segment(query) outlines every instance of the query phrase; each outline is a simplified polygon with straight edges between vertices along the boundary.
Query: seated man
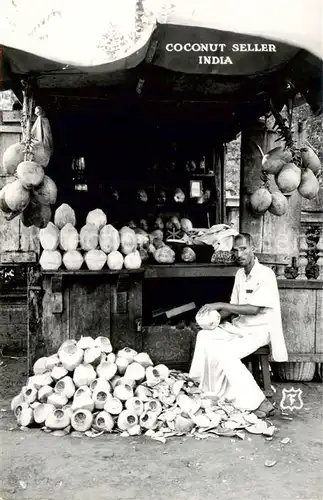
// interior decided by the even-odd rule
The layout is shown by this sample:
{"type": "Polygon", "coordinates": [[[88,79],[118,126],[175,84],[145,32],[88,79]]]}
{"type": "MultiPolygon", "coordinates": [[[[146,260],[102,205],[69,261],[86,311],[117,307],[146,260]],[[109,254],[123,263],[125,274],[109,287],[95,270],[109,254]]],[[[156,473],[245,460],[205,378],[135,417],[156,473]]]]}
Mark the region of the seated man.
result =
{"type": "Polygon", "coordinates": [[[202,330],[198,333],[190,373],[191,378],[198,381],[203,392],[221,398],[227,398],[237,408],[254,411],[258,417],[264,418],[274,413],[273,405],[267,400],[252,375],[240,360],[255,351],[260,347],[270,343],[272,355],[275,361],[284,361],[288,359],[282,328],[279,295],[275,274],[271,269],[259,263],[254,254],[253,242],[251,236],[245,232],[234,237],[233,251],[238,264],[241,268],[236,273],[230,304],[220,302],[205,305],[202,309],[206,311],[217,310],[221,315],[221,324],[215,330],[202,330]]]}

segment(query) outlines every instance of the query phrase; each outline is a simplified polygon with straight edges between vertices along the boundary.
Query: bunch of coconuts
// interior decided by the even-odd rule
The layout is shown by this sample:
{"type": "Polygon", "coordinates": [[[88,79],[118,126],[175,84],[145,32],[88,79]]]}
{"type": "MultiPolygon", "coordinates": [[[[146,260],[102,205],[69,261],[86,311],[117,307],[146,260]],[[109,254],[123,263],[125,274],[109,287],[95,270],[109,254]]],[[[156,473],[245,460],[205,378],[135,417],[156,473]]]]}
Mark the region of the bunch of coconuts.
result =
{"type": "Polygon", "coordinates": [[[271,192],[268,185],[268,182],[264,181],[264,185],[253,193],[250,198],[250,203],[253,213],[260,215],[264,214],[268,210],[272,215],[281,216],[287,212],[288,206],[286,195],[290,195],[297,190],[302,197],[311,200],[317,196],[320,188],[318,177],[320,176],[321,170],[321,164],[318,157],[311,147],[305,146],[299,149],[295,149],[291,150],[283,147],[275,147],[265,155],[259,145],[257,146],[262,156],[262,174],[268,180],[268,174],[275,176],[275,181],[279,191],[271,192]]]}
{"type": "Polygon", "coordinates": [[[9,177],[7,184],[0,190],[0,208],[4,215],[5,219],[9,221],[22,214],[22,222],[27,227],[34,226],[40,228],[46,227],[51,218],[51,210],[50,205],[56,204],[57,194],[57,188],[55,183],[49,176],[45,175],[44,169],[48,166],[52,152],[40,141],[32,140],[30,145],[32,160],[25,161],[25,155],[27,148],[26,143],[22,142],[11,145],[6,150],[3,157],[3,169],[9,177]]]}

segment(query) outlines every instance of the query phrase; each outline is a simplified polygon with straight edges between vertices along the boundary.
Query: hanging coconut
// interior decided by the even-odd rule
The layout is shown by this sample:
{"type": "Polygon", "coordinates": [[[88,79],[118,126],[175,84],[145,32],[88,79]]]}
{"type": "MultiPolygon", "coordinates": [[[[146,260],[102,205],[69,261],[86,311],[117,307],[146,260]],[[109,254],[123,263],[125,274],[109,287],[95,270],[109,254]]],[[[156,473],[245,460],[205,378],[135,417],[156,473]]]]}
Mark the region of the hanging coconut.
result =
{"type": "Polygon", "coordinates": [[[310,200],[314,198],[318,195],[320,188],[319,182],[312,169],[308,168],[302,169],[301,177],[301,181],[298,187],[298,191],[302,197],[310,200]]]}
{"type": "Polygon", "coordinates": [[[18,179],[10,183],[5,186],[4,195],[4,201],[9,210],[13,212],[22,212],[26,208],[30,201],[30,194],[28,190],[26,190],[19,179],[18,179]]]}
{"type": "Polygon", "coordinates": [[[33,161],[23,161],[18,165],[17,169],[16,174],[25,189],[31,189],[35,188],[41,184],[44,178],[44,169],[38,164],[33,161]]]}
{"type": "Polygon", "coordinates": [[[250,200],[250,205],[254,213],[259,214],[263,214],[267,211],[270,206],[272,202],[272,196],[270,192],[264,187],[258,189],[251,195],[250,200]]]}
{"type": "Polygon", "coordinates": [[[287,194],[292,192],[297,189],[300,184],[301,180],[301,169],[293,163],[286,163],[281,170],[278,175],[275,176],[275,180],[277,185],[281,192],[287,194]]]}
{"type": "Polygon", "coordinates": [[[33,195],[37,202],[46,205],[52,205],[56,203],[57,197],[57,187],[55,183],[49,176],[45,175],[43,180],[39,186],[34,190],[33,195]]]}
{"type": "Polygon", "coordinates": [[[278,192],[274,192],[273,194],[272,192],[272,201],[268,211],[274,215],[278,216],[282,216],[283,215],[287,212],[288,208],[288,203],[287,199],[282,193],[278,192]]]}
{"type": "Polygon", "coordinates": [[[320,160],[312,148],[306,146],[302,148],[301,149],[302,165],[306,168],[308,168],[313,171],[313,172],[315,176],[319,176],[321,173],[321,164],[320,160]]]}
{"type": "Polygon", "coordinates": [[[282,147],[276,147],[271,149],[268,153],[264,154],[262,160],[262,171],[266,173],[275,175],[279,173],[279,172],[285,164],[292,161],[292,154],[289,150],[282,147]]]}
{"type": "Polygon", "coordinates": [[[43,229],[47,226],[50,221],[52,213],[51,208],[47,205],[40,204],[32,200],[28,205],[23,212],[22,217],[22,221],[25,226],[28,227],[34,226],[38,228],[43,229]]]}

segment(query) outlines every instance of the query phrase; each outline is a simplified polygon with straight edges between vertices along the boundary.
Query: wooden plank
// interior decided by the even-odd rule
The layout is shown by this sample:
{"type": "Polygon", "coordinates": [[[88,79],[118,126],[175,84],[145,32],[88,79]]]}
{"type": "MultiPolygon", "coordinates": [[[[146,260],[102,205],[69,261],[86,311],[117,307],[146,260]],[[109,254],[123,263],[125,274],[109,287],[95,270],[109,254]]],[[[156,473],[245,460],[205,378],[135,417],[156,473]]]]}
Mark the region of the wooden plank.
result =
{"type": "Polygon", "coordinates": [[[282,280],[277,280],[279,289],[292,289],[313,290],[313,289],[322,290],[323,288],[323,281],[319,280],[300,280],[284,279],[280,279],[282,280]]]}
{"type": "MultiPolygon", "coordinates": [[[[24,252],[16,251],[18,252],[12,251],[6,251],[8,252],[4,252],[0,253],[0,265],[15,264],[32,263],[36,263],[37,261],[37,256],[35,252],[24,252]]],[[[0,227],[0,231],[1,233],[1,229],[0,227]]]]}
{"type": "Polygon", "coordinates": [[[69,335],[73,338],[80,338],[82,335],[96,337],[102,335],[110,337],[110,283],[105,277],[91,276],[86,277],[78,277],[77,279],[64,277],[64,296],[66,293],[65,285],[69,290],[69,335]]]}
{"type": "Polygon", "coordinates": [[[228,277],[234,276],[238,269],[236,266],[217,266],[213,264],[205,264],[197,265],[199,264],[192,265],[188,264],[166,265],[162,265],[156,266],[146,266],[144,278],[201,278],[228,277]]]}
{"type": "Polygon", "coordinates": [[[20,126],[10,125],[0,125],[0,133],[9,133],[20,134],[21,132],[21,128],[20,126]]]}
{"type": "MultiPolygon", "coordinates": [[[[65,287],[63,297],[63,310],[62,314],[52,314],[52,286],[50,277],[44,276],[43,279],[43,287],[44,293],[42,303],[42,329],[41,340],[43,343],[44,355],[50,355],[56,353],[62,342],[71,337],[70,336],[69,321],[68,313],[69,315],[69,289],[65,287]]],[[[73,337],[75,332],[71,333],[73,337]]]]}
{"type": "Polygon", "coordinates": [[[315,349],[316,353],[323,353],[323,290],[321,289],[316,291],[316,307],[315,316],[316,320],[315,339],[315,349]]]}
{"type": "MultiPolygon", "coordinates": [[[[289,352],[288,355],[288,362],[304,362],[308,361],[312,362],[321,363],[323,362],[323,352],[321,353],[297,353],[289,352]]],[[[269,360],[270,362],[274,362],[271,356],[269,356],[269,360]]]]}
{"type": "Polygon", "coordinates": [[[300,289],[286,290],[282,289],[280,292],[280,298],[282,315],[283,329],[288,352],[304,353],[315,353],[315,300],[316,290],[304,290],[300,289]]]}
{"type": "Polygon", "coordinates": [[[6,110],[2,111],[2,122],[5,123],[20,123],[22,118],[21,111],[17,110],[11,111],[4,111],[6,110]]]}
{"type": "Polygon", "coordinates": [[[0,209],[0,253],[9,252],[17,252],[19,249],[19,222],[18,217],[8,222],[4,217],[2,212],[0,209]]]}

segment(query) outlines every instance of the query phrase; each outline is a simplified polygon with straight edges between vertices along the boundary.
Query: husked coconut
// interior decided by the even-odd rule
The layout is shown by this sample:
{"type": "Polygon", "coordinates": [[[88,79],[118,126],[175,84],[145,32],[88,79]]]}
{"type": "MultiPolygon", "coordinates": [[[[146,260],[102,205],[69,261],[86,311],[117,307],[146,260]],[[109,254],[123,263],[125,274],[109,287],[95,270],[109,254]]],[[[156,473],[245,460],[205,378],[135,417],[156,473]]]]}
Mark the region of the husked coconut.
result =
{"type": "Polygon", "coordinates": [[[81,349],[86,349],[91,348],[95,346],[95,342],[93,338],[89,336],[81,336],[81,337],[77,343],[77,347],[81,349]]]}
{"type": "Polygon", "coordinates": [[[29,404],[33,403],[37,398],[37,389],[34,387],[28,386],[30,387],[24,386],[26,387],[23,387],[22,391],[24,398],[25,401],[29,404]]]}
{"type": "Polygon", "coordinates": [[[122,376],[121,378],[120,376],[116,382],[115,381],[114,388],[118,386],[119,385],[128,385],[133,389],[134,389],[136,385],[136,381],[133,380],[125,377],[126,376],[122,376]]]}
{"type": "Polygon", "coordinates": [[[158,414],[156,415],[160,415],[162,411],[162,407],[160,403],[157,399],[151,399],[144,404],[144,408],[145,412],[152,412],[158,414]]]}
{"type": "Polygon", "coordinates": [[[287,163],[275,177],[276,183],[278,187],[282,193],[291,193],[299,187],[301,180],[301,169],[293,163],[287,163]]]}
{"type": "Polygon", "coordinates": [[[42,403],[46,403],[48,399],[48,398],[54,391],[52,387],[48,385],[44,386],[42,386],[38,391],[38,396],[37,394],[38,400],[42,403]]]}
{"type": "Polygon", "coordinates": [[[18,178],[26,189],[31,189],[35,188],[41,184],[44,178],[44,169],[40,165],[33,161],[23,161],[18,165],[16,174],[18,178]]]}
{"type": "Polygon", "coordinates": [[[89,212],[86,219],[86,224],[90,224],[95,226],[98,232],[99,231],[107,224],[107,218],[104,212],[100,209],[96,209],[89,212]]]}
{"type": "Polygon", "coordinates": [[[115,361],[115,365],[116,364],[118,369],[118,373],[122,375],[124,374],[129,364],[129,362],[127,358],[126,357],[118,356],[115,361]]]}
{"type": "Polygon", "coordinates": [[[92,347],[84,350],[84,362],[85,364],[89,364],[96,365],[100,363],[101,357],[101,351],[99,347],[92,347]]]}
{"type": "Polygon", "coordinates": [[[315,175],[312,169],[308,168],[302,169],[301,177],[301,181],[298,187],[298,191],[302,197],[310,200],[314,198],[318,195],[320,189],[320,185],[318,180],[315,175]]]}
{"type": "Polygon", "coordinates": [[[123,408],[122,402],[118,399],[118,398],[110,396],[112,397],[108,397],[106,402],[103,409],[112,415],[119,415],[121,412],[123,408]]]}
{"type": "Polygon", "coordinates": [[[124,260],[124,264],[125,268],[129,270],[133,270],[140,269],[142,261],[139,253],[136,249],[135,251],[130,253],[125,256],[124,260]]]}
{"type": "Polygon", "coordinates": [[[308,168],[313,171],[313,172],[316,177],[320,175],[321,173],[321,164],[320,160],[312,148],[308,146],[304,146],[301,150],[302,164],[305,168],[308,168]]]}
{"type": "Polygon", "coordinates": [[[48,404],[52,404],[53,405],[57,408],[61,408],[67,404],[68,403],[68,399],[66,395],[53,392],[53,393],[48,396],[47,401],[48,404]]]}
{"type": "Polygon", "coordinates": [[[62,261],[62,257],[59,251],[57,250],[43,250],[39,261],[40,265],[43,270],[51,271],[55,271],[59,269],[61,265],[62,261]]]}
{"type": "Polygon", "coordinates": [[[133,391],[130,385],[124,384],[120,384],[115,387],[113,394],[113,396],[121,401],[125,401],[133,397],[133,391]]]}
{"type": "Polygon", "coordinates": [[[94,339],[94,346],[97,347],[99,347],[102,352],[107,353],[107,354],[112,353],[112,346],[109,338],[108,337],[100,336],[94,339]]]}
{"type": "Polygon", "coordinates": [[[41,204],[48,205],[55,205],[57,198],[57,187],[55,183],[49,176],[45,175],[43,180],[38,187],[34,189],[33,194],[36,201],[41,204]]]}
{"type": "Polygon", "coordinates": [[[125,227],[127,228],[123,228],[119,231],[120,237],[120,244],[121,252],[125,255],[135,252],[135,251],[137,247],[137,242],[136,233],[130,228],[125,227]]]}
{"type": "Polygon", "coordinates": [[[63,378],[64,377],[68,374],[68,370],[64,367],[55,365],[51,371],[51,377],[56,381],[63,378]]]}
{"type": "Polygon", "coordinates": [[[148,401],[152,396],[152,394],[151,390],[147,387],[139,384],[135,390],[135,396],[144,402],[148,401]]]}
{"type": "Polygon", "coordinates": [[[96,377],[96,373],[92,365],[88,364],[80,364],[75,368],[73,376],[73,380],[75,384],[75,386],[79,388],[80,387],[84,385],[88,386],[94,381],[96,377]]]}
{"type": "Polygon", "coordinates": [[[84,258],[86,264],[89,270],[93,271],[97,271],[102,269],[107,261],[107,257],[105,253],[101,250],[91,250],[87,252],[86,251],[84,258]]]}
{"type": "Polygon", "coordinates": [[[96,369],[99,376],[101,376],[107,379],[108,380],[110,380],[116,375],[117,371],[117,367],[115,363],[113,363],[103,362],[98,365],[96,369]]]}
{"type": "Polygon", "coordinates": [[[135,357],[138,353],[133,349],[129,347],[125,347],[117,352],[117,357],[123,357],[127,359],[129,363],[133,362],[133,361],[135,357]]]}
{"type": "Polygon", "coordinates": [[[282,193],[278,192],[274,192],[273,194],[272,192],[272,202],[268,210],[271,213],[277,216],[281,216],[285,214],[287,212],[288,208],[288,203],[287,199],[282,193]]]}
{"type": "Polygon", "coordinates": [[[157,426],[157,421],[158,417],[157,413],[151,412],[144,412],[144,413],[140,415],[139,419],[140,421],[140,425],[143,429],[150,430],[155,429],[157,426]]]}
{"type": "Polygon", "coordinates": [[[39,375],[35,375],[31,377],[29,377],[27,384],[29,386],[34,386],[37,390],[41,387],[46,385],[50,385],[53,381],[53,380],[49,372],[45,372],[45,373],[39,375]]]}
{"type": "Polygon", "coordinates": [[[70,343],[66,343],[66,345],[61,347],[58,352],[59,359],[63,366],[65,368],[69,371],[73,371],[79,365],[80,365],[83,359],[83,350],[74,344],[70,343]]]}
{"type": "Polygon", "coordinates": [[[159,383],[167,378],[169,374],[169,370],[165,365],[161,364],[160,364],[153,367],[148,367],[146,370],[146,376],[147,382],[154,384],[155,384],[159,383]]]}
{"type": "Polygon", "coordinates": [[[267,189],[263,187],[258,189],[251,195],[250,200],[250,204],[252,208],[253,211],[258,214],[263,214],[267,211],[270,206],[272,202],[272,197],[271,193],[267,189]]]}
{"type": "Polygon", "coordinates": [[[180,225],[182,230],[186,233],[188,233],[193,230],[193,225],[190,219],[184,218],[183,217],[180,221],[180,225]]]}
{"type": "Polygon", "coordinates": [[[72,406],[72,411],[76,411],[80,409],[85,409],[92,412],[94,409],[94,402],[92,398],[89,394],[85,393],[73,399],[72,406]]]}
{"type": "Polygon", "coordinates": [[[153,363],[150,357],[147,353],[143,352],[138,354],[134,357],[133,361],[140,364],[141,365],[145,368],[146,368],[149,366],[153,366],[153,363]]]}
{"type": "Polygon", "coordinates": [[[62,408],[58,409],[57,409],[46,418],[45,422],[45,426],[49,429],[55,430],[58,429],[63,429],[70,425],[71,420],[68,412],[62,408]]]}
{"type": "Polygon", "coordinates": [[[142,382],[145,378],[145,373],[146,375],[145,369],[143,366],[138,363],[134,362],[132,362],[127,368],[125,372],[125,378],[128,378],[137,382],[142,382]]]}
{"type": "Polygon", "coordinates": [[[118,230],[109,224],[102,227],[100,231],[99,238],[99,243],[101,250],[108,254],[119,249],[120,243],[120,236],[118,230]]]}
{"type": "Polygon", "coordinates": [[[13,398],[11,402],[11,411],[15,413],[16,408],[22,403],[24,402],[24,396],[22,392],[22,390],[18,395],[13,398]]]}
{"type": "Polygon", "coordinates": [[[112,270],[117,271],[122,269],[124,261],[124,258],[122,254],[118,251],[111,251],[107,256],[107,264],[109,269],[112,270]]]}
{"type": "Polygon", "coordinates": [[[76,221],[75,212],[69,205],[64,203],[64,204],[60,205],[55,212],[54,217],[54,224],[59,228],[57,229],[62,229],[65,225],[70,224],[75,227],[76,221]]]}
{"type": "Polygon", "coordinates": [[[25,406],[21,411],[17,417],[17,421],[18,425],[22,427],[26,427],[30,425],[34,422],[33,413],[33,409],[30,407],[26,408],[25,406]]]}
{"type": "Polygon", "coordinates": [[[92,413],[88,410],[84,409],[80,409],[75,412],[72,416],[71,421],[71,425],[74,430],[80,432],[84,432],[90,429],[91,425],[92,425],[93,417],[92,413]]]}
{"type": "Polygon", "coordinates": [[[16,406],[15,411],[14,409],[14,414],[17,419],[21,413],[24,409],[28,409],[29,408],[29,404],[26,402],[24,401],[22,402],[16,406]]]}
{"type": "Polygon", "coordinates": [[[116,355],[115,354],[111,352],[112,353],[107,354],[106,357],[105,361],[115,363],[116,357],[116,355]]]}
{"type": "Polygon", "coordinates": [[[120,375],[116,375],[111,378],[113,379],[110,379],[110,383],[113,390],[117,385],[119,381],[120,381],[122,377],[120,375]]]}
{"type": "Polygon", "coordinates": [[[71,250],[65,252],[62,259],[64,265],[66,269],[71,271],[75,271],[79,270],[82,266],[84,260],[82,255],[80,251],[76,250],[71,250]]]}
{"type": "Polygon", "coordinates": [[[70,223],[68,223],[61,229],[59,237],[59,244],[61,249],[66,251],[75,250],[77,249],[79,242],[79,235],[75,227],[70,223]]]}
{"type": "Polygon", "coordinates": [[[94,402],[94,408],[102,410],[104,407],[108,397],[110,396],[110,392],[105,390],[101,387],[98,387],[93,391],[92,398],[94,402]]]}
{"type": "Polygon", "coordinates": [[[56,382],[54,390],[56,393],[65,395],[69,400],[74,394],[75,392],[75,386],[73,381],[71,377],[67,376],[63,377],[63,378],[56,382]]]}
{"type": "Polygon", "coordinates": [[[35,422],[39,424],[44,423],[49,416],[53,413],[55,412],[55,406],[50,404],[45,403],[41,404],[41,402],[34,410],[34,418],[35,422]]]}
{"type": "Polygon", "coordinates": [[[97,248],[99,240],[99,235],[98,228],[93,224],[88,223],[80,229],[80,242],[81,248],[85,251],[95,250],[97,248]]]}
{"type": "Polygon", "coordinates": [[[101,389],[107,392],[111,393],[111,386],[109,382],[103,377],[98,377],[91,383],[90,388],[93,391],[101,389]]]}
{"type": "Polygon", "coordinates": [[[133,397],[126,400],[125,404],[125,408],[131,412],[139,416],[144,412],[144,406],[143,401],[142,401],[137,397],[133,397]]]}
{"type": "Polygon", "coordinates": [[[47,372],[46,364],[47,366],[47,357],[41,357],[35,362],[33,367],[33,371],[35,375],[43,374],[46,370],[47,372]]]}
{"type": "Polygon", "coordinates": [[[124,430],[125,431],[138,424],[138,416],[134,413],[128,410],[123,410],[119,415],[117,422],[117,425],[120,430],[124,430]]]}
{"type": "Polygon", "coordinates": [[[79,387],[76,391],[74,395],[74,399],[75,401],[78,397],[82,397],[85,395],[92,397],[92,392],[89,386],[84,385],[84,386],[79,387]]]}
{"type": "Polygon", "coordinates": [[[56,250],[59,244],[59,231],[57,227],[51,222],[49,222],[45,228],[40,229],[39,233],[39,237],[40,243],[43,249],[46,250],[52,250],[50,251],[56,250]]]}
{"type": "Polygon", "coordinates": [[[110,432],[112,432],[114,425],[114,421],[112,417],[109,413],[105,411],[100,411],[94,418],[93,425],[92,423],[93,428],[99,431],[110,432]]]}

